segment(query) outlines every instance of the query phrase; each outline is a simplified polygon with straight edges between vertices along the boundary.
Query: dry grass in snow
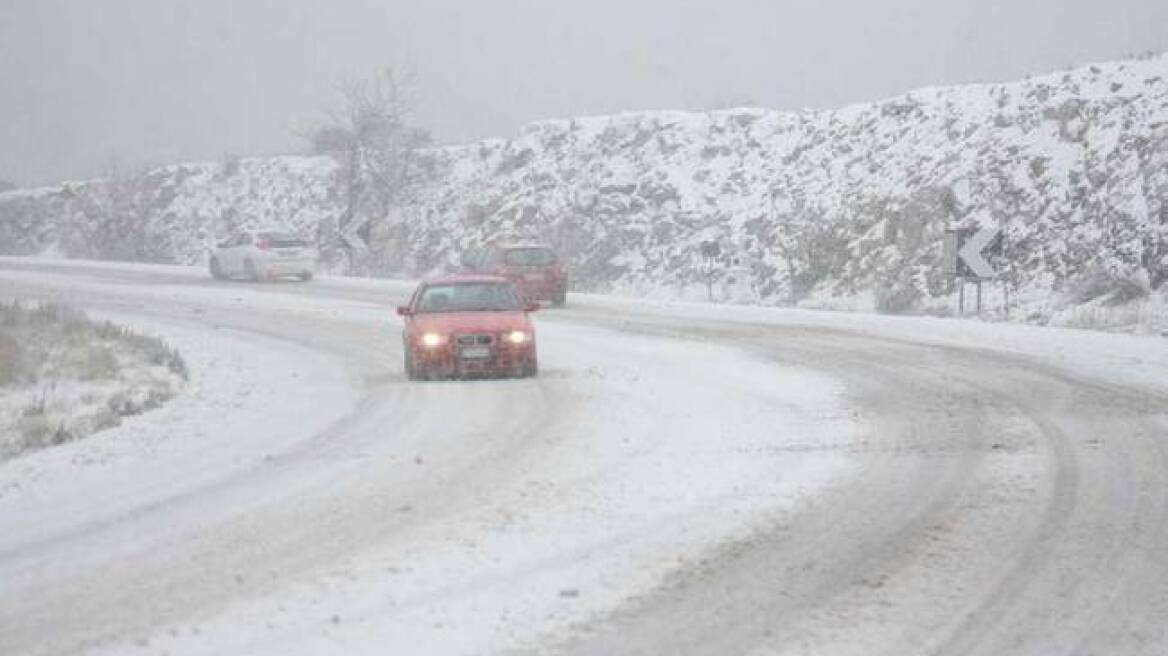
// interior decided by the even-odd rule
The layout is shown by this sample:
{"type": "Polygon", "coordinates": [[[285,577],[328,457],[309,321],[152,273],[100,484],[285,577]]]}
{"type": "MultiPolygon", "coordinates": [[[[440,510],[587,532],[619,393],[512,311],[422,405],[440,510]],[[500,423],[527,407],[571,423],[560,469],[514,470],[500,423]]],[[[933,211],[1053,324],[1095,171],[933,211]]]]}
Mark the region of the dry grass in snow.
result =
{"type": "Polygon", "coordinates": [[[160,339],[137,334],[111,323],[90,320],[82,312],[65,306],[49,304],[31,305],[0,303],[0,460],[9,459],[27,451],[70,441],[119,424],[123,417],[154,409],[175,395],[187,378],[186,366],[180,355],[160,339]]]}

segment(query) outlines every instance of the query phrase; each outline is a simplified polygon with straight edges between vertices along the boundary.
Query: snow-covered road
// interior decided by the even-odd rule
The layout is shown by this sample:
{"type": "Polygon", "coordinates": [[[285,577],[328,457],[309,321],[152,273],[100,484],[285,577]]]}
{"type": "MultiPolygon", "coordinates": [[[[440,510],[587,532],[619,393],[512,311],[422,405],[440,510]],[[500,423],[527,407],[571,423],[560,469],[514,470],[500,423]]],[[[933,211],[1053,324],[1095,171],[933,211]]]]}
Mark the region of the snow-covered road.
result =
{"type": "Polygon", "coordinates": [[[410,288],[402,283],[323,280],[308,285],[220,283],[184,268],[0,259],[0,297],[55,297],[164,337],[181,349],[193,372],[190,389],[165,407],[103,434],[0,465],[0,653],[341,654],[585,653],[590,654],[1168,654],[1168,340],[935,320],[650,303],[580,295],[567,310],[537,314],[543,374],[535,380],[427,384],[402,379],[395,305],[410,288]]]}

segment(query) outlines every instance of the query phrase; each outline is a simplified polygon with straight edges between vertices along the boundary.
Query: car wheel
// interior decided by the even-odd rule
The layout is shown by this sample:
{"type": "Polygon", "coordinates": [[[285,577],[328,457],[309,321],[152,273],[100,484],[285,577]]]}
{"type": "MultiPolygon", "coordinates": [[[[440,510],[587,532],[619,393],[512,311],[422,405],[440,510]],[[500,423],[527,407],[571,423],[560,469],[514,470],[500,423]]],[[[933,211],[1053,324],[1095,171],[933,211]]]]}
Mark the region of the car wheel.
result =
{"type": "Polygon", "coordinates": [[[313,280],[313,273],[308,271],[302,273],[299,277],[300,281],[307,282],[313,280]]]}
{"type": "Polygon", "coordinates": [[[538,361],[533,359],[524,368],[522,373],[522,377],[527,378],[533,378],[538,376],[538,361]]]}
{"type": "Polygon", "coordinates": [[[566,291],[561,291],[555,295],[552,301],[552,305],[555,307],[560,308],[564,307],[566,304],[566,291]]]}
{"type": "Polygon", "coordinates": [[[220,263],[217,257],[212,257],[209,263],[210,275],[217,280],[222,280],[226,277],[222,270],[220,263]]]}
{"type": "Polygon", "coordinates": [[[253,261],[249,259],[245,263],[245,274],[248,280],[253,282],[257,282],[261,279],[255,266],[253,261]]]}

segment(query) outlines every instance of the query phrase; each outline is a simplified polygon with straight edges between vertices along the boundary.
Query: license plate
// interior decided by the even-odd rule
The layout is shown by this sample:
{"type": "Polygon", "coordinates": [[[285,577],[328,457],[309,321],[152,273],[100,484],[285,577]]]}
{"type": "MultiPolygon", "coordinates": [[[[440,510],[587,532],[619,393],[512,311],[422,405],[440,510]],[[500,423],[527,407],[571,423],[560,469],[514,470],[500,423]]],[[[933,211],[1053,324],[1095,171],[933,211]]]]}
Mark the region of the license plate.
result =
{"type": "Polygon", "coordinates": [[[463,359],[488,359],[491,355],[491,351],[490,347],[484,346],[475,346],[471,347],[466,347],[462,348],[460,354],[463,359]]]}
{"type": "Polygon", "coordinates": [[[528,273],[530,274],[525,274],[524,278],[529,281],[541,281],[545,278],[543,274],[533,273],[528,273]]]}

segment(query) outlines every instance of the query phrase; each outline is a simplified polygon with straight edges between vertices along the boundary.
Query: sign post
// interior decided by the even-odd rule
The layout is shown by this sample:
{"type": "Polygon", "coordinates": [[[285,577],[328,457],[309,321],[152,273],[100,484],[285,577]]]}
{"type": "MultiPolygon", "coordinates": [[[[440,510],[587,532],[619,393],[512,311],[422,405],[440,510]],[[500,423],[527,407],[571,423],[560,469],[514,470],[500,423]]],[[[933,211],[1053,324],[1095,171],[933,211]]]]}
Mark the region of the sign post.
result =
{"type": "Polygon", "coordinates": [[[703,259],[704,274],[707,291],[707,300],[713,302],[713,283],[715,275],[716,261],[721,253],[720,246],[717,241],[703,241],[700,245],[700,253],[703,259]]]}
{"type": "Polygon", "coordinates": [[[963,277],[958,277],[957,279],[959,287],[958,298],[958,304],[959,316],[964,316],[965,312],[965,290],[966,282],[963,277]]]}

